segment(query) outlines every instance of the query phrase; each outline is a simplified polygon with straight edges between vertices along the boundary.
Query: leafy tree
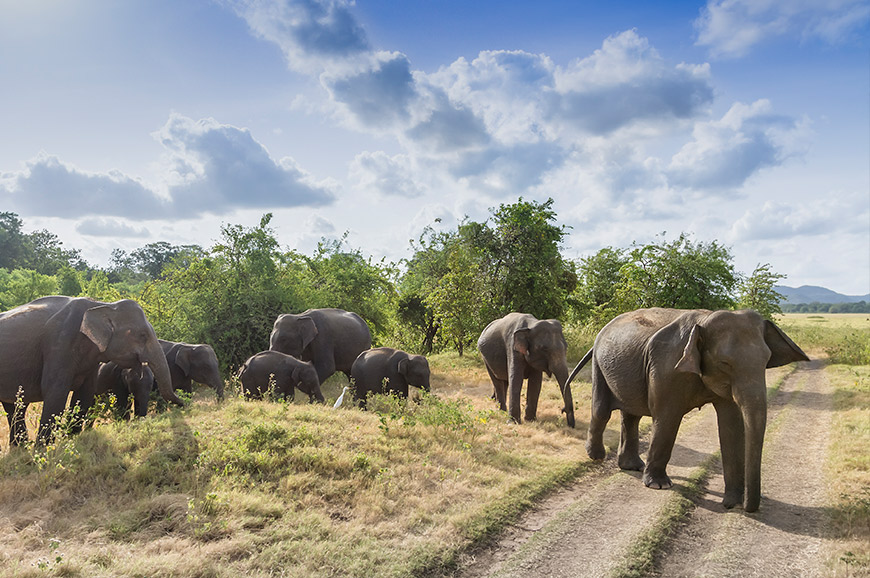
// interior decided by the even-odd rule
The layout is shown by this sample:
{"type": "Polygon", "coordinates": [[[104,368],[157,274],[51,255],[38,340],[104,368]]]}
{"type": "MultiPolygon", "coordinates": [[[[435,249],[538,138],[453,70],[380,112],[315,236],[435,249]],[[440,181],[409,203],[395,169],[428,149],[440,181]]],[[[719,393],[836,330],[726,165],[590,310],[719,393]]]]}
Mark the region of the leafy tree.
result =
{"type": "Polygon", "coordinates": [[[22,263],[25,251],[25,236],[22,232],[23,223],[16,213],[9,212],[0,212],[0,268],[11,270],[19,267],[22,263]]]}
{"type": "Polygon", "coordinates": [[[82,292],[82,278],[81,273],[73,269],[69,266],[65,265],[58,271],[57,276],[58,294],[70,296],[79,296],[82,292]]]}
{"type": "Polygon", "coordinates": [[[590,319],[593,326],[602,326],[617,314],[616,289],[621,280],[621,272],[623,267],[628,264],[629,258],[625,250],[607,247],[600,250],[594,255],[581,259],[578,268],[578,283],[575,295],[576,299],[575,306],[578,316],[582,319],[590,319]]]}
{"type": "Polygon", "coordinates": [[[0,269],[0,310],[7,310],[29,302],[40,297],[55,294],[57,290],[57,282],[55,277],[41,274],[29,269],[15,269],[11,271],[0,269]]]}
{"type": "Polygon", "coordinates": [[[501,315],[514,311],[529,313],[539,318],[557,318],[562,316],[567,296],[572,292],[578,280],[572,263],[562,258],[560,248],[563,238],[567,234],[565,226],[555,226],[556,214],[552,209],[553,199],[538,203],[520,198],[517,203],[508,205],[502,204],[493,214],[496,243],[489,246],[485,241],[479,249],[490,253],[489,281],[496,287],[496,300],[501,315]]]}
{"type": "Polygon", "coordinates": [[[785,279],[785,275],[772,272],[770,263],[758,264],[752,274],[741,283],[738,304],[740,308],[754,309],[767,319],[772,319],[774,315],[783,314],[779,303],[786,298],[774,289],[780,280],[785,279]]]}

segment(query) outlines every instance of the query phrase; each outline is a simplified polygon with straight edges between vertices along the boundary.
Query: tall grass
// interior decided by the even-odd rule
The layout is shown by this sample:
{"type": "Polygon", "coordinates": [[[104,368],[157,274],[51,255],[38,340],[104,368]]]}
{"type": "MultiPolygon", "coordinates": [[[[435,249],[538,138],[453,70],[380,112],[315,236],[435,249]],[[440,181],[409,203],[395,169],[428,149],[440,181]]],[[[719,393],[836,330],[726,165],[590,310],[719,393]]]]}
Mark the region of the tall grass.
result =
{"type": "Polygon", "coordinates": [[[0,577],[54,576],[416,576],[442,571],[454,564],[458,553],[502,527],[544,491],[579,475],[587,462],[580,431],[565,429],[555,386],[542,397],[539,423],[512,425],[488,398],[472,399],[453,393],[444,396],[426,395],[411,401],[381,395],[370,402],[371,411],[294,403],[243,400],[234,395],[218,406],[211,396],[196,397],[190,406],[129,422],[102,421],[79,436],[61,439],[46,451],[29,446],[0,455],[0,577]]]}

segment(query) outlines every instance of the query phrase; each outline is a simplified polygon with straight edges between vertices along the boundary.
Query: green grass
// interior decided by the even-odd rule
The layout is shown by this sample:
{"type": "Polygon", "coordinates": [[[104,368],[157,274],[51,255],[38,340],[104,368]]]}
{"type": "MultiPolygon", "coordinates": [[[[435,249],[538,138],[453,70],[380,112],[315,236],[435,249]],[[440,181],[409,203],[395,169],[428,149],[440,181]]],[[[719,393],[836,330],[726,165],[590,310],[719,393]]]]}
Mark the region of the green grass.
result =
{"type": "MultiPolygon", "coordinates": [[[[0,455],[0,576],[374,576],[417,576],[448,571],[466,548],[490,537],[547,491],[582,474],[588,462],[579,431],[566,429],[558,413],[557,387],[542,398],[540,422],[513,426],[488,398],[470,399],[456,393],[425,395],[412,402],[383,396],[372,401],[368,412],[322,405],[242,400],[233,395],[220,405],[207,393],[188,406],[130,422],[98,421],[94,428],[72,438],[62,437],[49,449],[21,448],[0,455]]],[[[334,397],[345,382],[339,381],[328,388],[334,397]]]]}

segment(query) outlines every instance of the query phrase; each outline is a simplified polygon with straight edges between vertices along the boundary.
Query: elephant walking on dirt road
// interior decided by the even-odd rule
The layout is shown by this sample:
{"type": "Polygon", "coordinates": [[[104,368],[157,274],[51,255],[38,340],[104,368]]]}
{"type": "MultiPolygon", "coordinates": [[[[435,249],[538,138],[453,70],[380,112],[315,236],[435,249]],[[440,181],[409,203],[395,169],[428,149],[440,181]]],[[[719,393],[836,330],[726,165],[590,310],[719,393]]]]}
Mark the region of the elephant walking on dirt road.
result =
{"type": "Polygon", "coordinates": [[[731,311],[686,310],[652,308],[625,313],[615,318],[599,332],[592,348],[572,372],[569,382],[588,361],[592,360],[592,412],[586,446],[590,459],[604,459],[605,451],[602,435],[613,410],[622,412],[622,429],[617,463],[622,469],[642,471],[645,486],[657,489],[671,488],[672,483],[666,472],[682,417],[692,409],[712,402],[717,415],[725,489],[723,505],[730,508],[742,502],[745,512],[757,511],[760,503],[760,471],[767,412],[766,369],[798,361],[808,361],[808,357],[781,329],[752,310],[731,311]],[[639,457],[638,424],[641,416],[652,416],[653,424],[647,464],[639,457]]]}

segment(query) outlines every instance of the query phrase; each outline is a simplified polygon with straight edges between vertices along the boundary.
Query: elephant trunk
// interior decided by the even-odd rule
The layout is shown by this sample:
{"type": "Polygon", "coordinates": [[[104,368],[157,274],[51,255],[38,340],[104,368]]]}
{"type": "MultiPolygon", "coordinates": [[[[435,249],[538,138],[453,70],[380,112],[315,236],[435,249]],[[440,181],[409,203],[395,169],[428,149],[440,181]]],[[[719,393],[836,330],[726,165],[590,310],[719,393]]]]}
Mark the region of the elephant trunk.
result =
{"type": "Polygon", "coordinates": [[[148,363],[151,370],[154,375],[154,379],[157,383],[160,394],[165,400],[180,406],[184,405],[182,401],[176,394],[172,386],[172,381],[169,367],[164,352],[156,338],[148,344],[144,353],[140,361],[148,363]]]}
{"type": "Polygon", "coordinates": [[[562,362],[553,373],[562,393],[564,403],[564,407],[562,411],[566,414],[566,420],[569,427],[574,428],[575,424],[574,407],[572,393],[570,383],[568,376],[567,364],[562,362]]]}
{"type": "Polygon", "coordinates": [[[761,467],[763,443],[766,428],[767,406],[766,395],[763,393],[752,397],[749,403],[740,404],[743,417],[745,432],[744,438],[745,442],[745,462],[744,512],[754,512],[759,509],[761,493],[761,467]]]}

